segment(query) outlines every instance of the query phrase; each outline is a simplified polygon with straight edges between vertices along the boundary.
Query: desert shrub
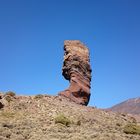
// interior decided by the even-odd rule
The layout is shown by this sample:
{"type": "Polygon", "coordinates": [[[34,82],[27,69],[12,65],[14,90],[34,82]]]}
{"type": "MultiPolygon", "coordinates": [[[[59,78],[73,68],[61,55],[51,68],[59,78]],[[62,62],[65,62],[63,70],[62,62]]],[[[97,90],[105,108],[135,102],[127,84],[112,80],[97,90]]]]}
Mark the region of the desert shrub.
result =
{"type": "Polygon", "coordinates": [[[13,97],[17,94],[11,91],[9,91],[5,93],[5,97],[6,95],[11,96],[13,97]]]}
{"type": "Polygon", "coordinates": [[[136,124],[127,124],[124,128],[124,133],[129,134],[139,134],[140,136],[140,126],[136,124]]]}
{"type": "Polygon", "coordinates": [[[40,99],[44,97],[42,94],[39,94],[35,96],[34,99],[40,99]]]}
{"type": "Polygon", "coordinates": [[[55,123],[60,123],[66,126],[69,126],[71,123],[70,119],[68,119],[64,114],[60,114],[56,116],[54,120],[55,120],[55,123]]]}
{"type": "Polygon", "coordinates": [[[0,117],[7,118],[11,118],[15,117],[15,113],[6,111],[4,111],[0,113],[0,117]]]}

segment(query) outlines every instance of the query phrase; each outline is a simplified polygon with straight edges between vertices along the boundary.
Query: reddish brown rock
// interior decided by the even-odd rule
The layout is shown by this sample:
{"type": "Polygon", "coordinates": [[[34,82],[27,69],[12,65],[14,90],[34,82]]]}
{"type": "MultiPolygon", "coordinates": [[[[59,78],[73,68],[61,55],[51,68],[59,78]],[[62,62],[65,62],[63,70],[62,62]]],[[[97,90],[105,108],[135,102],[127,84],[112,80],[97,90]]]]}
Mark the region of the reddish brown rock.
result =
{"type": "Polygon", "coordinates": [[[87,47],[83,45],[79,40],[69,41],[69,40],[64,42],[64,52],[65,50],[64,59],[62,73],[65,78],[66,79],[70,81],[70,85],[69,88],[59,93],[59,95],[61,95],[67,97],[73,101],[79,104],[86,105],[88,104],[90,97],[90,87],[91,75],[91,71],[89,55],[89,51],[87,47]]]}

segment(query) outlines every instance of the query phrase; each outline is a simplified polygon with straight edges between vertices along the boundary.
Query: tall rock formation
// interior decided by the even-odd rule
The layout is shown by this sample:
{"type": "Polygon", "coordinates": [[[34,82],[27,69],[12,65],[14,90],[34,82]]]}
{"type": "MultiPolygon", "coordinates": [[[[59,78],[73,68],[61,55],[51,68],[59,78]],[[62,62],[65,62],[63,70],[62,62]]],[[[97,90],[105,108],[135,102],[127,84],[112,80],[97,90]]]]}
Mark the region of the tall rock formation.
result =
{"type": "Polygon", "coordinates": [[[65,78],[66,79],[70,81],[70,85],[69,88],[59,93],[59,95],[65,96],[66,97],[79,104],[86,105],[88,104],[90,97],[90,89],[91,73],[90,60],[89,56],[89,52],[88,48],[79,41],[78,40],[74,40],[70,41],[71,40],[66,40],[64,43],[64,52],[65,50],[64,56],[64,60],[63,64],[62,73],[65,78]]]}

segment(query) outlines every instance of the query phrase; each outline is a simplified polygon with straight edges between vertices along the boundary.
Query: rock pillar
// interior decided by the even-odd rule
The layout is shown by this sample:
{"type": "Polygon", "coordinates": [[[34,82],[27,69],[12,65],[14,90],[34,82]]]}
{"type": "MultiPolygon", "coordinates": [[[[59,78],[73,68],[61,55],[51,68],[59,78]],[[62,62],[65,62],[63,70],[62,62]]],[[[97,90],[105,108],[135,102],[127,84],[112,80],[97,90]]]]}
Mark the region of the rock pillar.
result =
{"type": "Polygon", "coordinates": [[[64,96],[70,99],[78,104],[87,105],[89,101],[90,97],[90,90],[91,72],[90,61],[89,56],[89,52],[88,48],[79,41],[77,40],[71,40],[73,41],[68,40],[64,42],[64,59],[63,64],[62,73],[65,78],[66,79],[70,81],[70,85],[69,88],[59,93],[59,95],[64,96]]]}

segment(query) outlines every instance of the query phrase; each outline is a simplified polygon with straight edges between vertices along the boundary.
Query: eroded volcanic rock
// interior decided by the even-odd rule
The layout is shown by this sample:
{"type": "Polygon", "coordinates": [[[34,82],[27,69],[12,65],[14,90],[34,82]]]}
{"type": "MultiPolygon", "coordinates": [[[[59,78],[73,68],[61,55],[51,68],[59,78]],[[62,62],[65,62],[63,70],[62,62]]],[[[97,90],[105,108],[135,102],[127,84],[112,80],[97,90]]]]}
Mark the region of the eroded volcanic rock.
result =
{"type": "Polygon", "coordinates": [[[86,105],[88,104],[90,97],[90,87],[91,75],[91,71],[89,55],[89,51],[87,47],[80,42],[81,41],[76,40],[70,41],[68,40],[64,42],[64,52],[65,50],[64,59],[62,73],[65,78],[66,79],[70,81],[70,85],[69,88],[59,93],[59,95],[61,95],[67,97],[73,101],[79,104],[86,105]]]}

